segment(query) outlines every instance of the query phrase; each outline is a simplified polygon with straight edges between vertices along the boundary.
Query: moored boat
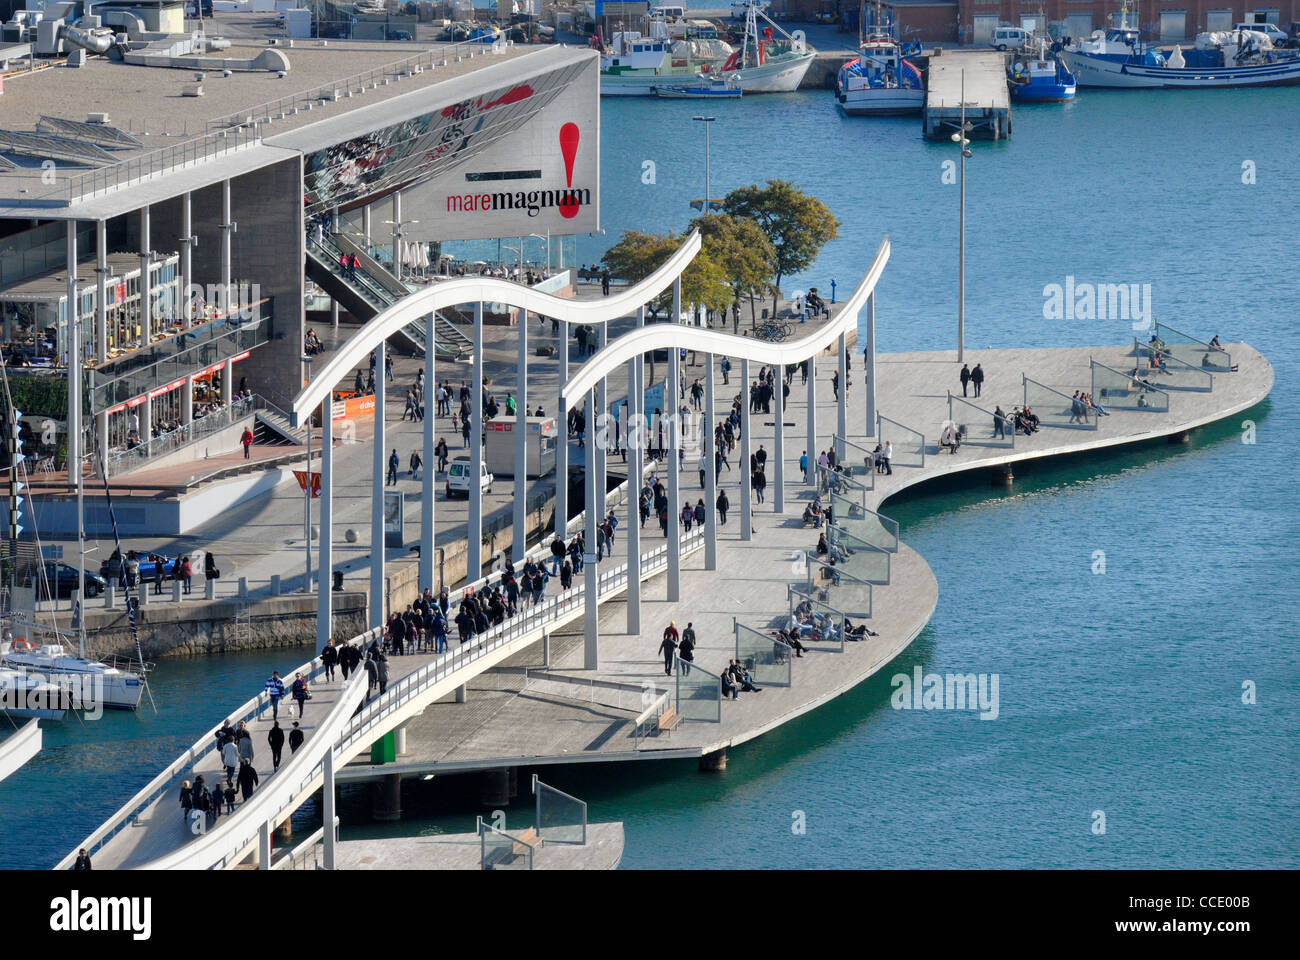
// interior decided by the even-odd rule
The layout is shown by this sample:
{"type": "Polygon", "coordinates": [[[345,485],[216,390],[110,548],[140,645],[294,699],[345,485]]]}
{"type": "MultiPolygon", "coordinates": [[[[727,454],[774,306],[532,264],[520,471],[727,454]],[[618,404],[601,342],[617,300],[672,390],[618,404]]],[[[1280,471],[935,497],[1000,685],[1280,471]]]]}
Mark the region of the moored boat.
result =
{"type": "Polygon", "coordinates": [[[846,114],[856,116],[895,116],[919,113],[925,105],[925,92],[921,73],[904,55],[898,40],[893,35],[892,17],[886,18],[879,3],[874,3],[872,22],[867,23],[865,4],[860,21],[864,26],[859,42],[859,55],[841,66],[837,76],[836,97],[839,106],[846,114]]]}
{"type": "Polygon", "coordinates": [[[1071,99],[1076,95],[1077,80],[1074,76],[1048,48],[1044,39],[1040,44],[1039,56],[1026,62],[1017,61],[1009,69],[1010,91],[1013,99],[1022,102],[1059,102],[1071,99]]]}
{"type": "Polygon", "coordinates": [[[15,640],[7,636],[0,643],[0,666],[43,678],[70,691],[72,706],[79,709],[111,708],[137,710],[144,691],[144,680],[139,673],[123,669],[115,665],[72,655],[60,642],[34,644],[22,638],[15,640]]]}

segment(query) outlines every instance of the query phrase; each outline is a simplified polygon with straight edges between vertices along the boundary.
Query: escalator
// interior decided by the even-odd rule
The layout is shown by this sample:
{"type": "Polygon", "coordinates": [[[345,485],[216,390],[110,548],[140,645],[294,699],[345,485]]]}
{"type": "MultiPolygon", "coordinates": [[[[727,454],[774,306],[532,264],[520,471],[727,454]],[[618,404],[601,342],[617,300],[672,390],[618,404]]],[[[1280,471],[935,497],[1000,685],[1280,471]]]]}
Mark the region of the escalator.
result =
{"type": "MultiPolygon", "coordinates": [[[[307,244],[307,275],[363,324],[411,292],[356,244],[338,235],[326,234],[321,238],[309,237],[307,244]],[[349,277],[340,268],[340,258],[344,255],[357,257],[358,265],[349,277]]],[[[473,341],[439,313],[434,316],[434,351],[437,360],[463,360],[472,357],[473,341]]],[[[419,355],[425,352],[425,322],[420,320],[408,325],[397,334],[419,355]]]]}

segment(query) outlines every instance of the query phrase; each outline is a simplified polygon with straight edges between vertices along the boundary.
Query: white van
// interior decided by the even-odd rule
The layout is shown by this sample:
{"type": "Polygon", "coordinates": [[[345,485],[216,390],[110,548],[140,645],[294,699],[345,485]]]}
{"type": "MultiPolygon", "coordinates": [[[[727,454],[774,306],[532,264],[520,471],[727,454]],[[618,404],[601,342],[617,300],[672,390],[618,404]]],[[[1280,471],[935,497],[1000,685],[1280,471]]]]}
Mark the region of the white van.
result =
{"type": "Polygon", "coordinates": [[[1000,51],[1011,49],[1019,49],[1028,45],[1032,39],[1031,33],[1027,30],[1017,27],[999,27],[994,30],[991,40],[991,46],[1000,51]]]}
{"type": "MultiPolygon", "coordinates": [[[[470,491],[469,480],[473,466],[468,457],[459,457],[449,462],[446,486],[446,495],[449,499],[458,496],[468,498],[470,491]]],[[[480,463],[480,486],[486,494],[491,494],[491,486],[494,476],[488,471],[485,463],[480,463]]]]}
{"type": "Polygon", "coordinates": [[[685,19],[685,8],[681,6],[673,6],[664,5],[654,7],[648,11],[648,18],[653,21],[659,21],[670,24],[685,19]]]}

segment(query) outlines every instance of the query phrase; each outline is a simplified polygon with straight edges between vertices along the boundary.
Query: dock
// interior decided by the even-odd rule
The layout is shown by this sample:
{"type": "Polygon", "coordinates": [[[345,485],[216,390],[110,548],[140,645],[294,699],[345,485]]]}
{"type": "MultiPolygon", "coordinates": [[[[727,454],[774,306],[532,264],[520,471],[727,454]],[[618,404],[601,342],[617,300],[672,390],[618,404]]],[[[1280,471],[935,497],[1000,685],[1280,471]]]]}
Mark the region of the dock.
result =
{"type": "Polygon", "coordinates": [[[1004,54],[994,50],[964,52],[945,50],[940,55],[937,51],[930,58],[923,122],[924,135],[931,139],[946,139],[960,127],[963,104],[963,78],[966,122],[972,126],[970,139],[1008,139],[1011,133],[1012,120],[1004,54]]]}
{"type": "MultiPolygon", "coordinates": [[[[481,843],[477,833],[466,833],[343,841],[338,844],[336,866],[340,870],[481,870],[481,843]]],[[[586,844],[542,843],[536,850],[531,867],[535,870],[612,870],[618,868],[624,848],[624,831],[622,822],[588,824],[586,844]]]]}

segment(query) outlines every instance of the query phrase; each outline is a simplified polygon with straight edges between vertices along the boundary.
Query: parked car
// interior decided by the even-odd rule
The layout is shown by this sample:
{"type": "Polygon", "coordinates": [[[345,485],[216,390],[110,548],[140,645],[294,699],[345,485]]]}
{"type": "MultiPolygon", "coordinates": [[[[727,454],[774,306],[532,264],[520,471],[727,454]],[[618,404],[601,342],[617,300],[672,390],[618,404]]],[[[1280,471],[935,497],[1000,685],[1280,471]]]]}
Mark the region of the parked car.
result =
{"type": "MultiPolygon", "coordinates": [[[[74,597],[78,588],[78,568],[60,562],[47,560],[44,564],[44,576],[36,579],[37,596],[41,599],[50,599],[51,592],[58,599],[74,597]]],[[[84,571],[85,597],[90,598],[102,595],[107,585],[104,578],[90,571],[84,571]]]]}
{"type": "MultiPolygon", "coordinates": [[[[469,498],[472,465],[468,457],[458,457],[449,463],[446,484],[446,495],[449,499],[458,496],[469,498]]],[[[480,463],[480,486],[486,493],[491,494],[491,486],[494,476],[488,471],[485,463],[480,463]]]]}
{"type": "MultiPolygon", "coordinates": [[[[139,565],[139,576],[141,580],[150,581],[154,579],[157,562],[149,558],[149,554],[141,554],[128,551],[128,558],[133,553],[139,565]]],[[[121,562],[115,551],[113,556],[102,562],[100,568],[100,576],[111,580],[116,583],[121,580],[121,562]]],[[[177,558],[163,556],[163,572],[165,579],[172,576],[177,558]]],[[[195,569],[202,570],[201,561],[195,569]]]]}
{"type": "Polygon", "coordinates": [[[1289,42],[1288,34],[1281,29],[1278,25],[1270,23],[1239,23],[1234,26],[1234,30],[1251,31],[1265,34],[1275,45],[1283,47],[1287,46],[1289,42]]]}

